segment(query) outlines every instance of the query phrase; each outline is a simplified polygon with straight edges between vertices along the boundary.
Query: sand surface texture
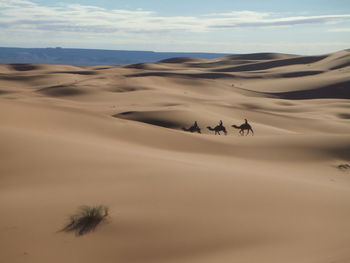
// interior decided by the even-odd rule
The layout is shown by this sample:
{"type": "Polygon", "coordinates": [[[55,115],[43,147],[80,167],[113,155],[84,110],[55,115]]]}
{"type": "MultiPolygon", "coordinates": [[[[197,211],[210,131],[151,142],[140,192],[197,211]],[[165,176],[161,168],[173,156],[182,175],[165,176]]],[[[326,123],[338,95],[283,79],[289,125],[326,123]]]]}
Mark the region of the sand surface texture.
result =
{"type": "Polygon", "coordinates": [[[225,57],[212,60],[184,58],[171,59],[157,63],[122,66],[79,67],[58,65],[0,65],[0,261],[8,263],[116,262],[127,263],[230,263],[350,263],[350,169],[338,169],[337,165],[350,162],[350,50],[345,50],[331,54],[316,56],[302,56],[266,53],[225,57]],[[108,220],[97,227],[95,231],[79,237],[71,233],[58,232],[80,205],[107,205],[110,210],[108,220]],[[230,126],[242,124],[246,117],[255,131],[254,136],[239,136],[239,130],[230,126]],[[228,135],[216,135],[205,127],[217,125],[220,119],[226,127],[228,135]],[[185,132],[180,128],[191,126],[196,119],[203,134],[185,132]]]}

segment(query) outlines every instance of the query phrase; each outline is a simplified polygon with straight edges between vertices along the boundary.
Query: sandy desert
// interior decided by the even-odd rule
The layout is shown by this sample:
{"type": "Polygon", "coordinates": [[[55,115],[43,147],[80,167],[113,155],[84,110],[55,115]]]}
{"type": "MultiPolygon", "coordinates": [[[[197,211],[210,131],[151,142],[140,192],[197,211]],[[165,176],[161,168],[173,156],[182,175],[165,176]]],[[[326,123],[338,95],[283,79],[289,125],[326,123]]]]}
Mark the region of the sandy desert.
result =
{"type": "Polygon", "coordinates": [[[176,58],[158,62],[121,66],[104,66],[82,67],[63,65],[36,65],[28,64],[0,65],[0,206],[2,210],[0,218],[0,261],[8,263],[115,262],[130,263],[350,263],[350,169],[339,169],[339,164],[350,164],[350,49],[316,56],[306,56],[271,53],[237,55],[215,59],[176,58]],[[80,205],[104,205],[109,207],[109,218],[92,232],[78,237],[71,233],[58,232],[80,205]],[[241,136],[233,126],[243,124],[246,118],[254,129],[254,136],[241,136]],[[222,120],[228,135],[216,135],[205,127],[217,125],[222,120]],[[181,128],[191,126],[196,120],[203,133],[184,132],[181,128]]]}

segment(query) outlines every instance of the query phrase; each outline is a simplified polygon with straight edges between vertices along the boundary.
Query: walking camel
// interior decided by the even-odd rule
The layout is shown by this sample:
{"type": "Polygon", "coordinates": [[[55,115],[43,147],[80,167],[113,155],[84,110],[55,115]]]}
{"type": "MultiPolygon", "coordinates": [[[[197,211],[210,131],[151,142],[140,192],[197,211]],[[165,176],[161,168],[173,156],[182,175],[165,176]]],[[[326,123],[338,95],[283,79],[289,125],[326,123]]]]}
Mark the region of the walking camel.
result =
{"type": "Polygon", "coordinates": [[[207,126],[207,130],[208,129],[211,131],[215,131],[215,135],[218,134],[219,136],[221,131],[224,132],[225,135],[227,135],[227,133],[226,129],[223,125],[222,121],[220,119],[220,121],[219,125],[218,125],[213,128],[209,126],[207,126]]]}
{"type": "Polygon", "coordinates": [[[181,128],[185,131],[192,132],[190,133],[196,132],[201,133],[201,129],[199,127],[197,123],[197,121],[195,121],[195,122],[192,126],[188,128],[183,127],[181,128]]]}
{"type": "Polygon", "coordinates": [[[196,132],[201,133],[201,129],[198,127],[194,127],[192,126],[188,128],[183,127],[182,129],[185,131],[191,132],[192,133],[196,132]]]}
{"type": "Polygon", "coordinates": [[[254,132],[250,124],[249,125],[247,119],[245,119],[245,123],[241,124],[240,126],[234,125],[231,126],[237,129],[240,129],[239,133],[243,136],[244,136],[244,130],[247,130],[246,136],[248,135],[251,130],[253,136],[254,134],[254,132]]]}

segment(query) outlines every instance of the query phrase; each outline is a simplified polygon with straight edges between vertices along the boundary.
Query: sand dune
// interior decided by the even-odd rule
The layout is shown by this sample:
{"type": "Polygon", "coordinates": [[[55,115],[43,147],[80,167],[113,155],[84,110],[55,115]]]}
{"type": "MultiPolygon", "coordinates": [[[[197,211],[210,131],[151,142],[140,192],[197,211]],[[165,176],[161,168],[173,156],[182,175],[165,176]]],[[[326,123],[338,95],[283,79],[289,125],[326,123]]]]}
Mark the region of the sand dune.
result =
{"type": "Polygon", "coordinates": [[[350,163],[350,50],[346,50],[314,57],[272,53],[247,54],[214,59],[178,58],[152,63],[137,64],[123,67],[111,66],[80,67],[59,65],[41,65],[21,64],[0,66],[0,175],[1,234],[0,243],[3,262],[96,262],[161,263],[165,262],[222,263],[232,262],[253,263],[257,262],[310,263],[349,262],[350,223],[350,170],[337,168],[339,164],[350,163]],[[80,237],[58,231],[79,205],[92,205],[103,204],[110,208],[110,216],[107,222],[97,227],[96,231],[80,237]],[[241,136],[231,125],[241,125],[246,117],[254,130],[254,136],[241,136]],[[216,135],[205,127],[218,125],[219,119],[223,121],[229,135],[216,135]],[[181,127],[190,127],[195,120],[201,128],[203,134],[184,132],[181,127]]]}

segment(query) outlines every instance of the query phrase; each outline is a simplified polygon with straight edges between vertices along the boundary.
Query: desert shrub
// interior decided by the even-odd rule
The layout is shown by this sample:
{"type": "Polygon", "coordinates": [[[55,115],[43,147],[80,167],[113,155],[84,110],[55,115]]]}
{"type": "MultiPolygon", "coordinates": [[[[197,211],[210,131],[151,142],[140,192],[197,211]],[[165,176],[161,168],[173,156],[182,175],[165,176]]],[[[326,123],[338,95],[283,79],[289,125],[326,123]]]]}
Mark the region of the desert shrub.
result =
{"type": "Polygon", "coordinates": [[[108,208],[105,206],[99,205],[101,206],[81,206],[76,214],[69,217],[69,223],[60,231],[67,232],[74,232],[78,237],[92,231],[94,231],[97,226],[108,216],[108,208]]]}
{"type": "Polygon", "coordinates": [[[337,165],[337,168],[340,170],[346,170],[350,169],[350,165],[348,164],[341,164],[337,165]]]}

